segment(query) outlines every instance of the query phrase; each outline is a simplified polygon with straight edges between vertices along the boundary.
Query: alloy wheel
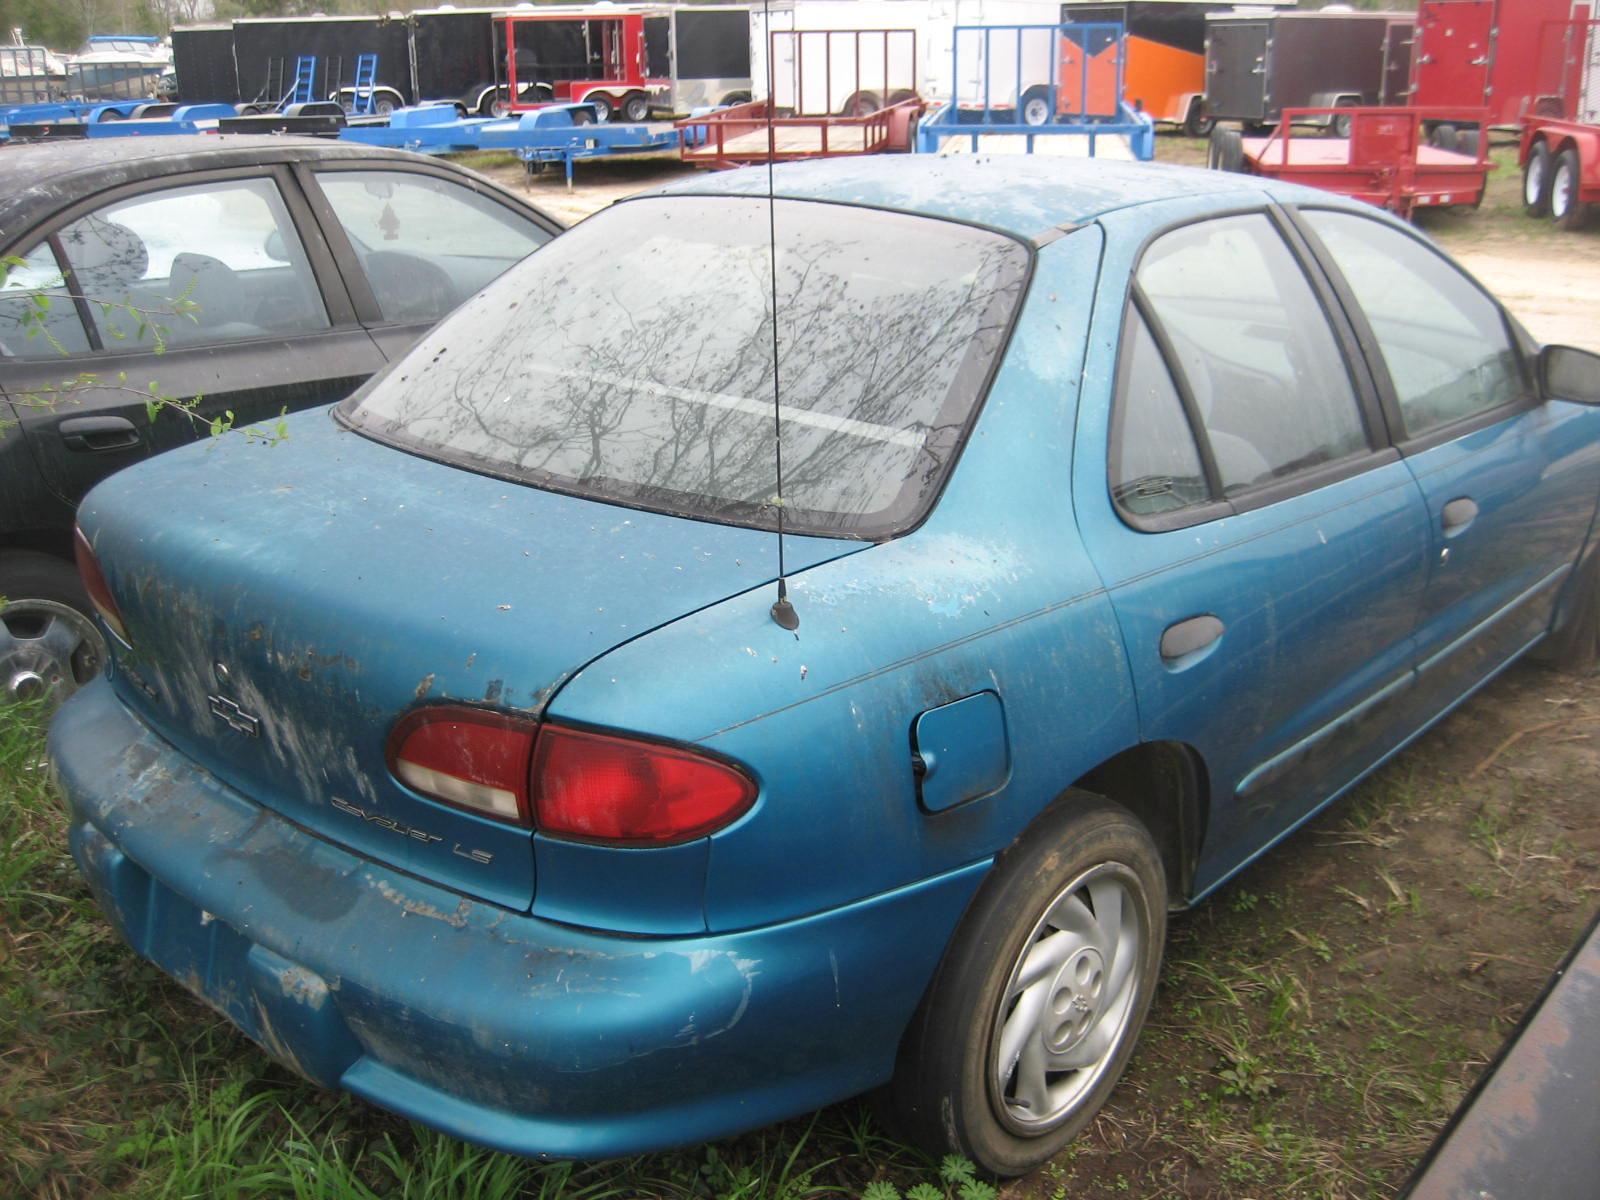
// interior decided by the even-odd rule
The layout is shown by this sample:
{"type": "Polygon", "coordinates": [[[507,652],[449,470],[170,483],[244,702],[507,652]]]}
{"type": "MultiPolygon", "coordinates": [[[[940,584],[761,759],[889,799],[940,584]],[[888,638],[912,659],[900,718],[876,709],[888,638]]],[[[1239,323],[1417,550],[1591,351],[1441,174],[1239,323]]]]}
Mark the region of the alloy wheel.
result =
{"type": "Polygon", "coordinates": [[[13,601],[0,610],[0,702],[48,697],[56,704],[93,679],[106,657],[106,646],[100,633],[87,616],[66,605],[43,599],[13,601]]]}

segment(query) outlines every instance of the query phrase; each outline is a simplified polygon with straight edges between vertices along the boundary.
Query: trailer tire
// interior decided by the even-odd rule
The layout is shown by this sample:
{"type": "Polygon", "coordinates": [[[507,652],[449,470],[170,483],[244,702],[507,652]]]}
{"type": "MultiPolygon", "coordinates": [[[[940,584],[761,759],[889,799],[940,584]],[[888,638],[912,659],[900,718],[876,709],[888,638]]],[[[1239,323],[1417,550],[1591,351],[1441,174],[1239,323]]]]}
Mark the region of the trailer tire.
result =
{"type": "Polygon", "coordinates": [[[1581,199],[1581,161],[1576,147],[1568,146],[1556,156],[1551,180],[1550,215],[1557,226],[1565,231],[1574,232],[1582,229],[1587,224],[1590,206],[1581,199]]]}
{"type": "Polygon", "coordinates": [[[719,102],[720,107],[729,107],[750,102],[754,99],[749,91],[735,91],[723,96],[719,102]]]}
{"type": "Polygon", "coordinates": [[[1210,136],[1208,147],[1208,165],[1209,169],[1235,173],[1244,173],[1244,155],[1241,134],[1236,130],[1229,128],[1214,128],[1210,136]]]}
{"type": "Polygon", "coordinates": [[[1183,123],[1183,129],[1186,135],[1197,138],[1209,137],[1215,128],[1216,121],[1206,113],[1203,98],[1193,97],[1187,109],[1183,123]]]}
{"type": "Polygon", "coordinates": [[[871,91],[862,90],[852,93],[846,100],[839,111],[839,115],[846,116],[866,116],[878,112],[882,107],[879,96],[871,91]]]}
{"type": "Polygon", "coordinates": [[[1541,218],[1549,215],[1551,194],[1552,158],[1548,145],[1542,138],[1533,142],[1523,169],[1523,196],[1525,213],[1530,217],[1541,218]]]}
{"type": "Polygon", "coordinates": [[[587,109],[573,109],[571,112],[571,121],[573,126],[586,126],[595,123],[595,119],[587,109]]]}
{"type": "Polygon", "coordinates": [[[1476,128],[1459,130],[1456,141],[1456,152],[1477,159],[1480,149],[1482,133],[1476,128]]]}
{"type": "Polygon", "coordinates": [[[1456,126],[1450,123],[1442,123],[1435,126],[1429,136],[1429,142],[1435,148],[1451,152],[1455,152],[1458,146],[1459,134],[1456,126]]]}
{"type": "Polygon", "coordinates": [[[1048,87],[1036,85],[1026,90],[1021,97],[1017,116],[1021,124],[1038,127],[1049,123],[1053,115],[1050,109],[1050,93],[1048,87]]]}
{"type": "Polygon", "coordinates": [[[608,93],[593,92],[584,96],[584,102],[591,104],[594,108],[595,122],[599,124],[609,123],[613,118],[616,110],[616,102],[608,93]]]}
{"type": "Polygon", "coordinates": [[[621,106],[622,117],[626,122],[636,124],[648,120],[650,113],[650,104],[647,96],[643,93],[635,92],[629,94],[625,97],[621,106]]]}

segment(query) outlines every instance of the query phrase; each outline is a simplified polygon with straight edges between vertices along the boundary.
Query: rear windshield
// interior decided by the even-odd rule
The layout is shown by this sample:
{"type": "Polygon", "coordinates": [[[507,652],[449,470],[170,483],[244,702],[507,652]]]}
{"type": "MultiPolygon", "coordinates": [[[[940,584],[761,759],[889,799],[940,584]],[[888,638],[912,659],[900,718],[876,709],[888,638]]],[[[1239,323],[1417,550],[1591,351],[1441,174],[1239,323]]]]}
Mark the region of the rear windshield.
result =
{"type": "Polygon", "coordinates": [[[781,429],[786,530],[855,537],[889,536],[920,520],[958,449],[1024,286],[1030,256],[1020,242],[947,221],[815,202],[743,197],[669,197],[618,204],[555,239],[466,303],[397,365],[347,401],[340,412],[359,430],[415,452],[535,486],[715,521],[769,528],[776,526],[775,425],[781,429]],[[772,292],[769,221],[776,224],[778,421],[774,414],[772,292]]]}

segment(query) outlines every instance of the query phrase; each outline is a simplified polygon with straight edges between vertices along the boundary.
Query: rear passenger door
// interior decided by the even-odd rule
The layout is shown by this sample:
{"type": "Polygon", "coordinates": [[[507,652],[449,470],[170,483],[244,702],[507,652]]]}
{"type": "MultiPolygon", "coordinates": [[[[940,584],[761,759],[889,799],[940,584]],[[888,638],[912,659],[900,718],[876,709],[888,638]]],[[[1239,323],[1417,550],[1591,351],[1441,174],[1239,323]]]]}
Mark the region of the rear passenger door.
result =
{"type": "Polygon", "coordinates": [[[1204,891],[1336,794],[1404,736],[1393,720],[1394,701],[1409,690],[1414,628],[1425,576],[1426,518],[1415,483],[1386,436],[1371,381],[1326,282],[1307,269],[1303,245],[1283,214],[1266,208],[1191,221],[1141,242],[1144,218],[1135,208],[1103,219],[1111,240],[1095,317],[1100,359],[1086,364],[1085,380],[1115,379],[1109,421],[1093,402],[1081,406],[1074,455],[1074,500],[1081,527],[1118,617],[1138,701],[1142,736],[1194,746],[1208,765],[1211,804],[1195,889],[1204,891]]]}
{"type": "Polygon", "coordinates": [[[1395,439],[1425,498],[1429,521],[1428,580],[1417,637],[1420,693],[1431,716],[1480,683],[1545,633],[1558,595],[1586,536],[1600,490],[1600,464],[1596,457],[1600,413],[1561,401],[1539,402],[1528,357],[1502,307],[1457,266],[1409,230],[1354,212],[1305,208],[1298,214],[1366,344],[1395,439]]]}
{"type": "Polygon", "coordinates": [[[446,174],[421,164],[406,168],[357,163],[300,165],[300,177],[328,239],[341,262],[357,312],[389,359],[400,356],[443,316],[559,232],[559,225],[534,219],[526,210],[512,207],[488,188],[478,188],[458,173],[446,174]]]}
{"type": "Polygon", "coordinates": [[[47,403],[19,404],[30,448],[51,490],[73,504],[100,478],[136,460],[203,436],[210,421],[231,412],[236,427],[273,421],[279,413],[343,398],[384,361],[355,316],[321,236],[286,172],[268,167],[214,172],[119,188],[69,210],[19,248],[30,269],[9,279],[0,299],[0,380],[10,396],[50,399],[49,389],[79,381],[47,403]],[[19,315],[36,295],[50,296],[49,336],[27,337],[19,315]],[[146,407],[151,389],[176,400],[195,401],[195,419],[167,410],[150,419],[146,407]]]}

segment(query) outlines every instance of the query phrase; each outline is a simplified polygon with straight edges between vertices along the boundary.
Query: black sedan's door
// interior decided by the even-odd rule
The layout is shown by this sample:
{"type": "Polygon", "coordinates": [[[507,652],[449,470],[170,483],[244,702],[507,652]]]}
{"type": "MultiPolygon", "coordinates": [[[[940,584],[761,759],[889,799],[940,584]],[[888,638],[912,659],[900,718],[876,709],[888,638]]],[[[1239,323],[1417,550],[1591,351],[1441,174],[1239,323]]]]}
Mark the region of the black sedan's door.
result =
{"type": "Polygon", "coordinates": [[[173,177],[104,194],[64,214],[25,255],[30,271],[12,274],[0,299],[0,385],[18,408],[31,453],[49,489],[72,505],[99,479],[135,461],[206,435],[214,422],[270,429],[280,413],[340,399],[385,363],[382,354],[358,322],[325,243],[287,169],[255,168],[173,177]],[[152,418],[151,401],[158,395],[192,406],[188,413],[158,404],[152,418]],[[44,317],[23,315],[31,303],[44,317]]]}

